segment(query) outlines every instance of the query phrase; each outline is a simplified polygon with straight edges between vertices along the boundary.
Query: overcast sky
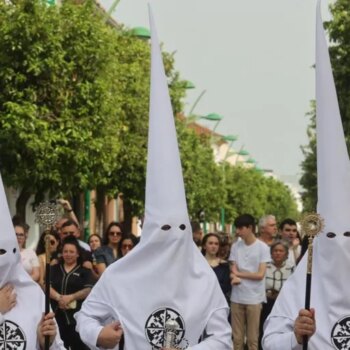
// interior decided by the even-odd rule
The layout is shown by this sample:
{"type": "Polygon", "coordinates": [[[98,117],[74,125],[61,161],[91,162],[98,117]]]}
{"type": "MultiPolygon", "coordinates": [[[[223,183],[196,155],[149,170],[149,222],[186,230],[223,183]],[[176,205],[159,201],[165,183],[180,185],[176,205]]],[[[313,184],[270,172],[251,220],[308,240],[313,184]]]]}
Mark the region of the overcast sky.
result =
{"type": "MultiPolygon", "coordinates": [[[[185,112],[189,111],[194,102],[203,90],[207,91],[195,109],[195,113],[205,115],[212,112],[218,113],[224,116],[217,130],[224,135],[235,134],[240,137],[233,147],[239,150],[243,145],[258,162],[258,166],[265,169],[271,169],[278,175],[300,176],[300,164],[303,158],[300,146],[307,144],[306,128],[309,120],[305,115],[309,110],[310,101],[315,95],[315,78],[312,66],[315,60],[315,16],[316,0],[121,0],[113,14],[113,18],[129,27],[144,26],[149,28],[147,4],[151,4],[154,14],[159,38],[168,52],[176,51],[175,57],[176,67],[182,78],[193,82],[197,88],[188,91],[186,101],[185,112]]],[[[323,0],[323,19],[329,19],[328,4],[332,0],[323,0]]],[[[103,4],[107,10],[112,4],[112,0],[102,0],[103,4]]]]}

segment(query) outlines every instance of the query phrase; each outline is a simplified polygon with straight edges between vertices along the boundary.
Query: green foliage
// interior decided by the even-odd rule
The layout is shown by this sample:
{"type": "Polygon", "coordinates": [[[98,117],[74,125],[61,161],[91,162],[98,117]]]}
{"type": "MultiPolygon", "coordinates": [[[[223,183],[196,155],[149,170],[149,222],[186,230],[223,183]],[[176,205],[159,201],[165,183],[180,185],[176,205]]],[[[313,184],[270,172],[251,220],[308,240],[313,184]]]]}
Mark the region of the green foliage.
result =
{"type": "Polygon", "coordinates": [[[224,203],[225,195],[224,189],[222,185],[222,172],[220,167],[215,163],[212,149],[208,138],[195,135],[194,131],[186,127],[185,123],[178,121],[177,127],[182,164],[187,200],[189,214],[193,219],[198,220],[198,215],[201,210],[205,210],[205,216],[207,221],[219,221],[220,209],[224,203]]]}
{"type": "MultiPolygon", "coordinates": [[[[75,1],[65,0],[60,7],[48,6],[40,0],[20,0],[16,3],[0,2],[0,67],[0,159],[2,174],[7,185],[21,188],[30,193],[36,193],[39,198],[45,191],[50,191],[53,196],[75,194],[87,189],[97,188],[112,195],[122,192],[132,205],[135,213],[139,213],[143,206],[148,118],[150,54],[149,43],[132,36],[129,30],[122,27],[112,28],[105,24],[103,19],[96,10],[96,5],[91,0],[79,5],[75,1]]],[[[185,89],[178,87],[179,74],[174,71],[174,56],[164,53],[166,71],[173,86],[170,91],[175,112],[182,108],[181,100],[185,89]]]]}
{"type": "Polygon", "coordinates": [[[334,77],[338,96],[340,110],[347,139],[349,142],[350,120],[350,39],[350,15],[349,2],[345,0],[337,0],[330,8],[333,17],[331,21],[326,24],[326,25],[331,43],[330,52],[334,77]]]}
{"type": "Polygon", "coordinates": [[[113,67],[114,49],[109,43],[115,34],[100,21],[90,3],[81,6],[77,6],[67,1],[59,8],[53,6],[49,7],[40,1],[21,0],[13,4],[0,2],[0,64],[2,68],[0,72],[0,157],[2,173],[7,184],[22,188],[33,193],[42,193],[48,190],[54,193],[74,193],[104,183],[107,175],[113,171],[115,162],[109,154],[117,154],[120,147],[118,141],[118,127],[111,130],[110,125],[117,125],[118,100],[115,96],[113,67]]]}
{"type": "Polygon", "coordinates": [[[274,178],[266,177],[264,175],[252,168],[247,169],[241,166],[232,167],[225,163],[225,184],[227,195],[227,200],[225,208],[226,218],[226,222],[232,222],[236,216],[246,213],[249,213],[257,218],[267,214],[272,214],[276,216],[279,221],[287,217],[298,218],[298,213],[295,200],[287,186],[274,178]]]}
{"type": "MultiPolygon", "coordinates": [[[[48,191],[54,196],[60,195],[77,194],[84,190],[98,188],[99,195],[123,193],[130,214],[141,214],[143,210],[146,166],[149,104],[150,49],[149,42],[133,37],[128,29],[121,26],[114,28],[107,26],[90,1],[81,4],[68,0],[64,0],[61,7],[48,6],[40,0],[19,0],[14,3],[0,1],[0,166],[5,183],[21,189],[24,194],[36,193],[38,198],[48,191]]],[[[226,208],[226,222],[232,221],[236,215],[247,212],[259,217],[268,212],[275,213],[278,217],[293,216],[293,201],[286,187],[272,179],[266,179],[256,171],[215,163],[210,141],[207,137],[197,135],[178,119],[177,127],[189,213],[192,218],[197,219],[200,209],[205,211],[207,221],[220,221],[220,208],[226,208]]],[[[182,110],[182,100],[185,89],[178,72],[174,70],[174,54],[163,53],[164,64],[170,87],[170,94],[175,115],[182,110]]]]}
{"type": "Polygon", "coordinates": [[[310,118],[310,124],[308,127],[307,132],[309,140],[309,145],[301,147],[303,153],[305,157],[301,165],[303,174],[300,180],[300,184],[302,185],[305,190],[302,194],[303,206],[303,210],[306,212],[312,212],[316,211],[317,197],[317,180],[316,157],[316,135],[315,131],[316,125],[316,108],[314,100],[311,105],[311,112],[307,114],[310,118]]]}

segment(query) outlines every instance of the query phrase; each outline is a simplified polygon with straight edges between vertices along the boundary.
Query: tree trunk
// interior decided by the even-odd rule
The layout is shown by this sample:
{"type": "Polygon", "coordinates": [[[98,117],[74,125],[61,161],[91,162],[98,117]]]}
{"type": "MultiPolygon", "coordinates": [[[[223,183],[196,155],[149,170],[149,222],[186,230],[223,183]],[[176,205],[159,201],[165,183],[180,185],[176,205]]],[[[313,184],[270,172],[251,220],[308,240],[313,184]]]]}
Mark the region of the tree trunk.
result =
{"type": "Polygon", "coordinates": [[[132,224],[132,207],[130,202],[128,199],[124,198],[124,222],[122,223],[123,225],[124,232],[127,233],[131,232],[132,224]]]}
{"type": "Polygon", "coordinates": [[[24,223],[26,220],[26,206],[31,194],[26,188],[23,188],[20,193],[16,201],[16,214],[24,223]]]}

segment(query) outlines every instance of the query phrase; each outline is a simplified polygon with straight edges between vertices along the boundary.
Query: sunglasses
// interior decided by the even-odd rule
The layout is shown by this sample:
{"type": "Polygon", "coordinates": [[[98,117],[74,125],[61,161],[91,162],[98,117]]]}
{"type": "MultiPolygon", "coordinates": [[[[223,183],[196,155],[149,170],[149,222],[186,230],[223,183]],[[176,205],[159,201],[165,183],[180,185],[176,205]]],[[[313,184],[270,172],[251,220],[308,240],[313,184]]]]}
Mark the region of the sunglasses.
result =
{"type": "Polygon", "coordinates": [[[121,236],[122,233],[119,231],[117,232],[109,232],[109,236],[121,236]]]}
{"type": "Polygon", "coordinates": [[[122,248],[127,249],[132,249],[134,246],[131,244],[122,244],[122,248]]]}
{"type": "Polygon", "coordinates": [[[62,232],[62,235],[66,236],[70,235],[74,235],[76,233],[73,231],[70,231],[66,232],[62,232]]]}

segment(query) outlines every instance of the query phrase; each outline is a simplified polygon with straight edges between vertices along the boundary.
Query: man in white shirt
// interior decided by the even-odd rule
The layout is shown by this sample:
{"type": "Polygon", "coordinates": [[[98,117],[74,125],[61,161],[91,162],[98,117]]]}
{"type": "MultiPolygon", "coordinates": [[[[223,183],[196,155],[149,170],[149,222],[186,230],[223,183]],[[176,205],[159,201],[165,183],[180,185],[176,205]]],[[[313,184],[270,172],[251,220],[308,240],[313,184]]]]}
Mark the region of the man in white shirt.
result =
{"type": "Polygon", "coordinates": [[[259,324],[262,302],[266,301],[265,288],[265,280],[266,264],[271,260],[270,255],[269,247],[255,236],[255,221],[254,217],[248,214],[243,214],[235,219],[234,224],[236,228],[236,234],[241,238],[232,246],[229,259],[232,263],[232,281],[233,285],[231,295],[231,316],[234,345],[234,350],[243,350],[245,336],[247,339],[247,345],[249,350],[258,350],[259,324]]]}

